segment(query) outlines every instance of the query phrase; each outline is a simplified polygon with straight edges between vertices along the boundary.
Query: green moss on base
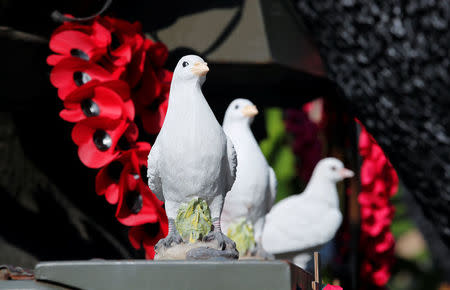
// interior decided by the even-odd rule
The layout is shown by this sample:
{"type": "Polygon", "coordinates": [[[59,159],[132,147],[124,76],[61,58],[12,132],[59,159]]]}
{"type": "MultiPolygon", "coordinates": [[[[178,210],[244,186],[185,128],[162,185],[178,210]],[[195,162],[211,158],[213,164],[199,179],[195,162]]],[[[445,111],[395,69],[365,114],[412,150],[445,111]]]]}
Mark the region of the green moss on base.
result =
{"type": "Polygon", "coordinates": [[[200,198],[195,198],[187,204],[182,205],[179,209],[177,215],[175,222],[177,229],[184,241],[192,243],[203,239],[202,238],[210,232],[212,224],[211,219],[210,211],[206,201],[200,198]]]}
{"type": "Polygon", "coordinates": [[[240,218],[240,219],[230,225],[227,232],[227,236],[231,239],[236,243],[236,247],[239,252],[242,256],[249,254],[249,251],[255,246],[255,242],[253,225],[244,218],[240,218]]]}

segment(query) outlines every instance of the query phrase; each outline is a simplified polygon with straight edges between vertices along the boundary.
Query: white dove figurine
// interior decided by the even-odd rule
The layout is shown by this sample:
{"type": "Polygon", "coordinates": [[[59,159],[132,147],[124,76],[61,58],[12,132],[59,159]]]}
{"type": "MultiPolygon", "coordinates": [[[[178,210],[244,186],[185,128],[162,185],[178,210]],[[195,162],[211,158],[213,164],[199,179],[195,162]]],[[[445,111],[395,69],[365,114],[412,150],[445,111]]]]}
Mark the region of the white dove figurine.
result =
{"type": "Polygon", "coordinates": [[[258,113],[256,106],[250,101],[246,99],[236,99],[230,103],[226,111],[223,123],[223,128],[225,132],[231,139],[235,147],[237,154],[238,163],[236,180],[231,190],[226,197],[221,220],[225,233],[231,224],[236,223],[244,219],[252,225],[254,230],[254,239],[256,243],[253,253],[266,259],[268,256],[261,246],[261,238],[265,220],[265,216],[269,211],[273,204],[276,194],[277,181],[274,171],[268,164],[250,128],[254,118],[258,113]]]}
{"type": "Polygon", "coordinates": [[[180,59],[174,71],[170,92],[167,114],[160,132],[149,154],[148,161],[148,183],[150,188],[160,200],[165,201],[165,208],[169,223],[168,236],[158,242],[154,249],[158,249],[161,245],[168,247],[173,243],[178,244],[183,241],[175,225],[175,221],[179,207],[195,198],[200,198],[206,201],[210,209],[213,226],[213,230],[204,237],[204,241],[216,240],[223,250],[227,244],[235,245],[232,241],[221,232],[220,218],[226,193],[231,189],[235,179],[237,162],[236,155],[232,142],[225,134],[210,108],[203,95],[201,89],[209,69],[206,62],[198,56],[188,55],[180,59]]]}
{"type": "Polygon", "coordinates": [[[318,162],[314,170],[311,178],[303,193],[291,196],[278,202],[267,215],[262,238],[263,247],[270,253],[274,254],[278,258],[289,259],[304,269],[305,264],[309,258],[304,255],[318,249],[333,238],[342,221],[342,215],[339,208],[339,200],[336,187],[336,183],[346,178],[351,178],[354,174],[351,170],[344,168],[343,163],[339,160],[335,158],[325,158],[318,162]]]}

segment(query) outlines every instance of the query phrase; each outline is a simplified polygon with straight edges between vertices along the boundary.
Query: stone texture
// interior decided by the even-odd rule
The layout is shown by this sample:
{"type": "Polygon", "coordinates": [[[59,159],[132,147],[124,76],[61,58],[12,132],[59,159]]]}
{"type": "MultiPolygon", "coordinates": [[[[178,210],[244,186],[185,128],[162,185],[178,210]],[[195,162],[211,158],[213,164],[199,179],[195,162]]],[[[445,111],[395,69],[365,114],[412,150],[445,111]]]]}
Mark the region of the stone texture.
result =
{"type": "Polygon", "coordinates": [[[217,241],[205,242],[199,241],[194,243],[183,243],[172,246],[168,248],[163,247],[163,248],[157,250],[155,256],[154,260],[217,260],[234,259],[238,259],[239,255],[238,251],[234,248],[227,246],[227,248],[223,250],[219,250],[217,241]]]}

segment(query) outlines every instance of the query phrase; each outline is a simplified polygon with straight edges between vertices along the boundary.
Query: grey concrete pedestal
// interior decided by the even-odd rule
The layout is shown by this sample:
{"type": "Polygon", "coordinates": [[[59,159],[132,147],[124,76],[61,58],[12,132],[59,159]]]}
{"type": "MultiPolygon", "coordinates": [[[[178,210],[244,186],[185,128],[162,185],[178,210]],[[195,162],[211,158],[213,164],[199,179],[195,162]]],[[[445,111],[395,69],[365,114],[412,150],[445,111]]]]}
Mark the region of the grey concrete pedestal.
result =
{"type": "Polygon", "coordinates": [[[311,288],[312,275],[285,261],[255,261],[251,260],[243,261],[212,262],[208,261],[152,261],[136,260],[102,261],[43,262],[37,265],[35,269],[35,281],[0,281],[0,289],[57,289],[116,290],[139,289],[166,290],[244,290],[254,289],[269,290],[285,290],[298,289],[307,290],[311,288]]]}

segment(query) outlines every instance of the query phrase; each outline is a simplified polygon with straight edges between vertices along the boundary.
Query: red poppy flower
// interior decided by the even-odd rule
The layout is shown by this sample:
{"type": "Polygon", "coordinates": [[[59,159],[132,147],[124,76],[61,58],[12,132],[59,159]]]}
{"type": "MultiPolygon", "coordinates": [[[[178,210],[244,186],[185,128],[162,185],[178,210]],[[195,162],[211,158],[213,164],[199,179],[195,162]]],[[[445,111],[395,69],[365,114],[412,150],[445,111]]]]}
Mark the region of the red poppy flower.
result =
{"type": "Polygon", "coordinates": [[[381,148],[378,144],[374,144],[372,147],[371,152],[369,159],[375,162],[376,174],[379,175],[383,173],[383,171],[389,167],[389,162],[381,148]]]}
{"type": "Polygon", "coordinates": [[[165,117],[167,112],[168,104],[168,98],[160,98],[162,99],[157,99],[154,103],[146,108],[141,113],[141,117],[144,129],[147,133],[152,134],[158,134],[164,122],[165,117]]]}
{"type": "Polygon", "coordinates": [[[365,160],[364,160],[361,166],[360,174],[361,184],[363,186],[367,186],[373,183],[376,177],[377,172],[376,168],[376,164],[371,159],[367,159],[365,160]]]}
{"type": "Polygon", "coordinates": [[[394,247],[395,243],[394,237],[392,233],[390,231],[386,231],[382,233],[374,240],[375,246],[375,252],[378,253],[382,253],[386,252],[390,250],[394,247]]]}
{"type": "Polygon", "coordinates": [[[164,65],[168,57],[168,50],[166,45],[160,42],[156,42],[150,41],[149,44],[150,44],[147,50],[147,57],[149,57],[154,67],[158,68],[162,68],[164,65]]]}
{"type": "Polygon", "coordinates": [[[134,105],[130,97],[128,84],[118,80],[106,82],[100,82],[94,80],[82,86],[67,96],[64,102],[65,109],[60,112],[60,117],[65,120],[71,122],[76,122],[91,117],[102,117],[112,119],[118,119],[120,118],[132,120],[134,119],[134,105]]]}
{"type": "Polygon", "coordinates": [[[50,76],[50,81],[58,90],[58,95],[63,101],[71,93],[83,85],[91,81],[91,80],[106,81],[117,79],[117,77],[111,74],[100,66],[75,57],[71,57],[60,61],[52,70],[50,76]]]}
{"type": "Polygon", "coordinates": [[[136,51],[141,48],[144,42],[144,39],[141,33],[142,31],[142,26],[139,22],[131,23],[127,21],[119,19],[106,16],[98,19],[98,20],[106,29],[110,31],[112,38],[111,46],[110,51],[114,65],[118,66],[122,66],[128,64],[131,60],[132,54],[136,51]]]}
{"type": "Polygon", "coordinates": [[[111,204],[116,204],[119,199],[119,180],[125,176],[134,174],[136,172],[136,168],[139,168],[141,177],[146,184],[146,174],[141,173],[146,171],[146,162],[151,147],[149,143],[143,142],[137,142],[133,148],[122,153],[121,155],[99,171],[96,177],[96,191],[98,195],[105,195],[106,200],[111,204]],[[132,158],[132,156],[136,156],[138,158],[132,158]],[[130,163],[133,165],[126,167],[130,163]],[[125,167],[128,171],[124,171],[125,167]]]}
{"type": "Polygon", "coordinates": [[[364,157],[368,156],[370,153],[372,145],[373,144],[371,139],[369,135],[365,129],[362,129],[359,138],[359,151],[361,156],[364,157]]]}
{"type": "Polygon", "coordinates": [[[389,229],[394,213],[394,207],[390,204],[389,199],[398,189],[398,178],[392,166],[380,147],[366,130],[362,127],[360,138],[360,153],[363,158],[363,163],[361,169],[361,192],[358,198],[361,208],[361,232],[360,245],[365,254],[361,269],[361,277],[365,285],[372,285],[378,287],[382,287],[388,282],[390,275],[390,269],[393,262],[393,251],[395,242],[392,234],[389,229]]]}
{"type": "MultiPolygon", "coordinates": [[[[158,222],[161,211],[162,204],[140,177],[140,173],[136,172],[121,179],[119,187],[121,192],[119,194],[119,201],[116,213],[116,218],[123,224],[129,226],[134,226],[149,223],[153,223],[158,222]],[[132,177],[138,182],[128,182],[132,177]]],[[[130,163],[126,166],[132,166],[130,163]]],[[[124,171],[128,171],[128,169],[124,169],[124,171]]]]}
{"type": "Polygon", "coordinates": [[[358,201],[362,208],[375,209],[381,208],[385,207],[389,205],[389,201],[385,199],[377,197],[372,191],[362,191],[358,196],[358,201]]]}
{"type": "Polygon", "coordinates": [[[389,264],[382,264],[381,266],[375,269],[374,270],[372,274],[372,280],[373,284],[379,287],[382,287],[386,285],[389,280],[391,273],[389,264]]]}
{"type": "Polygon", "coordinates": [[[361,193],[359,199],[361,205],[365,205],[372,206],[370,203],[374,203],[379,207],[386,207],[389,203],[390,191],[389,187],[384,179],[377,177],[373,182],[368,185],[361,186],[361,193]],[[369,197],[369,204],[365,204],[365,196],[369,197]]]}
{"type": "Polygon", "coordinates": [[[331,285],[329,284],[325,286],[322,290],[343,290],[343,288],[339,286],[335,285],[331,285]]]}
{"type": "Polygon", "coordinates": [[[139,84],[133,96],[139,106],[147,106],[151,104],[159,97],[168,95],[170,88],[170,84],[172,79],[173,73],[167,70],[160,68],[155,68],[150,57],[153,54],[149,53],[145,62],[144,72],[141,79],[139,84]]]}
{"type": "Polygon", "coordinates": [[[321,158],[322,152],[322,147],[318,138],[318,133],[319,129],[317,125],[309,119],[308,115],[303,110],[295,109],[286,110],[286,130],[294,136],[294,141],[292,147],[294,152],[299,158],[301,166],[297,166],[298,175],[300,176],[303,181],[308,181],[316,165],[321,158]]]}
{"type": "Polygon", "coordinates": [[[153,259],[155,254],[154,247],[159,240],[167,236],[168,232],[168,225],[167,218],[164,213],[160,217],[159,223],[153,223],[136,226],[130,228],[128,235],[130,241],[133,247],[136,249],[144,248],[146,255],[146,259],[153,259]]]}
{"type": "Polygon", "coordinates": [[[156,70],[159,81],[163,84],[163,92],[168,94],[170,89],[171,82],[173,77],[173,72],[165,69],[159,69],[157,70],[156,70]]]}
{"type": "Polygon", "coordinates": [[[376,208],[362,207],[361,210],[361,229],[370,236],[374,237],[378,235],[390,225],[393,217],[394,211],[392,205],[387,207],[376,208]]]}
{"type": "Polygon", "coordinates": [[[87,119],[83,120],[76,124],[72,131],[72,138],[75,144],[79,145],[78,154],[80,159],[87,167],[94,168],[98,168],[104,166],[116,158],[119,154],[121,150],[128,150],[130,145],[129,144],[136,140],[135,127],[134,123],[123,120],[114,120],[96,117],[92,117],[87,119]]]}
{"type": "Polygon", "coordinates": [[[154,102],[160,95],[163,88],[163,85],[160,81],[158,77],[151,64],[148,58],[145,63],[145,69],[140,82],[137,89],[133,95],[133,97],[139,107],[143,106],[147,106],[154,102]]]}
{"type": "Polygon", "coordinates": [[[160,239],[167,235],[167,218],[161,203],[146,185],[147,159],[151,144],[136,141],[138,137],[138,130],[134,121],[134,103],[130,98],[130,90],[141,80],[147,59],[149,70],[142,88],[133,90],[144,95],[138,105],[156,109],[145,112],[146,128],[153,132],[158,132],[167,109],[167,102],[172,73],[162,69],[169,53],[163,44],[154,42],[144,37],[139,23],[132,24],[125,21],[108,17],[98,17],[87,23],[66,22],[55,30],[50,41],[50,49],[56,53],[48,57],[47,62],[54,66],[50,76],[51,83],[58,89],[58,95],[64,102],[65,109],[59,114],[64,120],[77,123],[72,130],[72,139],[78,146],[79,159],[89,168],[102,168],[96,176],[96,190],[98,195],[104,195],[109,203],[118,204],[116,218],[125,225],[134,226],[129,233],[129,239],[135,248],[144,246],[147,258],[153,258],[154,254],[153,246],[160,239]],[[152,232],[147,230],[150,224],[157,225],[157,229],[152,232]]]}
{"type": "Polygon", "coordinates": [[[103,17],[98,20],[111,32],[112,40],[109,50],[109,55],[107,63],[102,64],[110,71],[116,71],[116,69],[121,69],[121,78],[127,81],[132,88],[137,84],[142,75],[144,68],[146,49],[150,47],[150,40],[145,39],[141,32],[142,28],[140,23],[136,22],[132,24],[126,21],[109,17],[103,17]],[[126,66],[128,67],[124,70],[122,69],[126,66]]]}
{"type": "Polygon", "coordinates": [[[95,21],[90,25],[86,25],[74,24],[69,22],[64,24],[53,33],[49,43],[50,49],[58,54],[50,55],[47,59],[47,63],[52,66],[55,65],[62,60],[69,57],[77,57],[87,61],[96,62],[107,53],[107,46],[111,41],[110,31],[95,21]]]}
{"type": "Polygon", "coordinates": [[[391,197],[398,191],[398,187],[399,181],[398,176],[395,170],[390,163],[391,162],[386,162],[386,167],[381,176],[381,178],[383,181],[386,187],[386,191],[390,198],[391,197]]]}
{"type": "Polygon", "coordinates": [[[378,287],[384,287],[388,281],[391,275],[390,271],[393,263],[393,259],[390,255],[382,255],[378,255],[379,259],[371,262],[366,260],[361,265],[361,278],[366,283],[365,287],[369,285],[369,283],[378,287]]]}
{"type": "Polygon", "coordinates": [[[146,62],[146,68],[141,82],[141,86],[134,96],[137,104],[137,114],[140,115],[143,125],[145,131],[150,134],[157,134],[160,130],[163,124],[165,116],[167,112],[169,91],[170,89],[170,83],[172,79],[173,73],[164,69],[159,69],[154,72],[148,59],[146,62]]]}

